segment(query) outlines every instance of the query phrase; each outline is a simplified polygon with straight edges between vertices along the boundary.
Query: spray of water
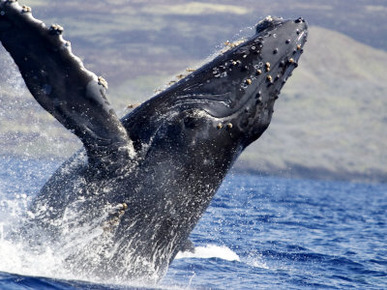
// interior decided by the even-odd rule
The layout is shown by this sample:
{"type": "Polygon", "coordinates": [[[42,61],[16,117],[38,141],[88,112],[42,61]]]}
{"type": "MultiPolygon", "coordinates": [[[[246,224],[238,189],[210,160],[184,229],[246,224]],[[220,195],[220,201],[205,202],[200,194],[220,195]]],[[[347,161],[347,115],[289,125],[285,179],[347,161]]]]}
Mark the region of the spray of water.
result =
{"type": "Polygon", "coordinates": [[[191,258],[200,258],[205,259],[214,258],[218,258],[229,261],[240,261],[240,259],[238,255],[233,251],[229,248],[225,246],[221,246],[210,244],[209,245],[196,247],[194,252],[182,252],[178,253],[176,259],[191,258]]]}
{"type": "MultiPolygon", "coordinates": [[[[137,256],[135,259],[121,247],[120,243],[126,243],[129,249],[131,241],[114,241],[115,233],[119,224],[119,220],[124,208],[124,204],[114,204],[103,202],[99,205],[95,203],[90,207],[89,196],[78,195],[76,199],[70,202],[62,214],[51,220],[46,214],[56,210],[43,202],[39,204],[39,210],[30,211],[31,203],[35,194],[52,173],[53,167],[44,169],[39,167],[45,162],[37,162],[35,167],[27,167],[23,161],[16,166],[7,166],[7,162],[12,164],[13,158],[3,158],[0,168],[0,218],[0,272],[5,272],[31,276],[39,276],[69,280],[81,280],[99,283],[134,285],[153,285],[164,273],[159,271],[152,262],[137,256]],[[132,269],[134,264],[139,268],[148,269],[147,280],[142,277],[136,280],[125,274],[132,269]],[[113,275],[116,262],[117,252],[124,252],[124,256],[118,265],[117,275],[113,275]],[[44,228],[32,222],[38,218],[41,213],[45,219],[44,228]],[[106,272],[109,278],[105,278],[106,272]],[[53,231],[48,230],[51,226],[53,231]]],[[[82,189],[82,179],[67,185],[82,189]]]]}
{"type": "Polygon", "coordinates": [[[16,95],[24,95],[27,91],[25,84],[21,77],[16,65],[12,59],[1,45],[0,48],[0,63],[1,71],[0,80],[2,84],[2,90],[0,87],[0,100],[4,99],[3,98],[3,94],[8,90],[6,89],[11,88],[13,93],[16,95]]]}

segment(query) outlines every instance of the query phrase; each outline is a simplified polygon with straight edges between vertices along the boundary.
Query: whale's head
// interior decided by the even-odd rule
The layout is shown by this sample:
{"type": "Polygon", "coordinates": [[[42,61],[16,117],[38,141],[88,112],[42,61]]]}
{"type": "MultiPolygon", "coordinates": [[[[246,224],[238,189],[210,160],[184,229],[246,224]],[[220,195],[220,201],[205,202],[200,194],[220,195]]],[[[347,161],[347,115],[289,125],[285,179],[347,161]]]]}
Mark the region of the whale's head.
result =
{"type": "Polygon", "coordinates": [[[268,17],[256,25],[256,34],[252,37],[227,53],[219,59],[220,63],[212,68],[215,79],[211,80],[205,88],[209,91],[217,89],[217,101],[214,96],[207,101],[204,110],[219,121],[217,125],[217,130],[226,130],[233,138],[237,138],[244,148],[259,137],[269,125],[273,112],[274,103],[278,98],[281,90],[293,71],[298,65],[298,61],[302,53],[307,36],[307,23],[301,18],[294,20],[283,20],[278,18],[268,17]]]}
{"type": "Polygon", "coordinates": [[[204,65],[163,92],[149,100],[124,119],[131,136],[138,148],[151,142],[172,150],[181,150],[189,154],[190,158],[200,153],[208,156],[213,155],[222,155],[218,160],[224,160],[224,155],[233,155],[232,162],[246,146],[261,136],[268,126],[272,118],[274,104],[279,95],[282,88],[294,69],[298,66],[298,61],[303,51],[303,47],[307,38],[307,23],[301,18],[294,20],[286,20],[269,16],[257,24],[253,36],[236,44],[227,43],[228,48],[210,62],[204,65]],[[139,120],[138,115],[142,115],[142,123],[131,123],[131,119],[139,120]]]}
{"type": "Polygon", "coordinates": [[[260,137],[270,123],[273,111],[274,102],[278,97],[282,88],[294,69],[298,66],[298,62],[307,38],[307,23],[301,18],[294,20],[285,20],[269,16],[257,24],[255,36],[237,45],[221,55],[211,63],[203,67],[182,85],[179,101],[183,104],[196,102],[195,106],[213,118],[213,125],[217,130],[219,134],[224,134],[235,140],[245,147],[260,137]]]}

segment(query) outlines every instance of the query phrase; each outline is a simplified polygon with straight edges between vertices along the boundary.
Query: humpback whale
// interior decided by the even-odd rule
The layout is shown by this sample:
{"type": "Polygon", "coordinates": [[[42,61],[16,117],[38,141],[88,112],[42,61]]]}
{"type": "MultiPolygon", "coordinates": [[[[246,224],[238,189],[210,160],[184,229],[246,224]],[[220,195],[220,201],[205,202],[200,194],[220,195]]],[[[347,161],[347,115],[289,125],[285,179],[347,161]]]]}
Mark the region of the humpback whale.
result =
{"type": "Polygon", "coordinates": [[[241,152],[264,133],[272,118],[274,104],[288,78],[297,65],[307,38],[307,24],[304,19],[288,20],[269,16],[258,23],[252,36],[228,47],[213,59],[120,118],[115,113],[107,98],[107,82],[84,67],[80,59],[72,53],[71,44],[63,38],[63,28],[58,25],[47,26],[33,17],[29,7],[20,5],[14,0],[0,0],[0,41],[14,60],[30,92],[39,104],[82,141],[84,147],[58,168],[34,199],[27,213],[27,220],[19,230],[19,235],[33,247],[43,244],[52,246],[63,259],[68,268],[89,277],[139,279],[156,282],[164,275],[179,250],[190,246],[189,235],[203,214],[227,173],[241,152]]]}

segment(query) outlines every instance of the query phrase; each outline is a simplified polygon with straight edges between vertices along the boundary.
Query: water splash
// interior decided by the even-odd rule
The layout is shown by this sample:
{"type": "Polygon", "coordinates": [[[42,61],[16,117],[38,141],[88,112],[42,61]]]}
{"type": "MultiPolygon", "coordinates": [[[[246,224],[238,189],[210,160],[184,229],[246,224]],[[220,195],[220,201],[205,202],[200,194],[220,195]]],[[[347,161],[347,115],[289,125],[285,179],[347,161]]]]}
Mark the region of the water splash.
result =
{"type": "Polygon", "coordinates": [[[267,264],[262,254],[258,253],[252,253],[243,259],[243,263],[255,268],[267,269],[267,270],[271,268],[267,265],[267,264]]]}
{"type": "MultiPolygon", "coordinates": [[[[61,229],[63,229],[62,240],[54,242],[41,236],[42,232],[27,229],[28,235],[24,233],[23,228],[28,220],[35,217],[29,214],[28,208],[34,195],[45,182],[56,166],[56,164],[49,164],[43,167],[41,162],[21,160],[1,157],[0,186],[0,272],[4,272],[30,276],[38,276],[69,280],[95,280],[84,273],[75,271],[68,264],[68,257],[76,255],[76,250],[90,244],[90,239],[98,240],[104,233],[102,228],[92,224],[82,227],[74,228],[73,225],[76,221],[80,222],[79,215],[79,207],[82,207],[82,201],[75,202],[73,207],[67,209],[61,229]],[[39,243],[30,243],[36,239],[39,243]]],[[[110,206],[100,218],[106,217],[114,208],[110,206]]],[[[89,253],[96,253],[95,248],[89,253]]],[[[98,223],[98,218],[92,221],[98,223]]]]}
{"type": "Polygon", "coordinates": [[[233,251],[229,248],[225,246],[220,246],[211,244],[207,244],[209,245],[196,247],[194,252],[180,252],[176,257],[176,259],[190,258],[199,258],[203,259],[214,258],[218,258],[229,261],[240,261],[240,259],[238,255],[233,251]]]}
{"type": "MultiPolygon", "coordinates": [[[[20,224],[24,221],[26,210],[31,198],[19,188],[8,188],[7,185],[0,181],[0,196],[2,197],[0,203],[0,261],[7,261],[0,263],[0,271],[4,272],[15,273],[34,276],[44,276],[54,274],[56,271],[60,277],[69,277],[61,272],[61,263],[52,249],[48,248],[41,248],[40,251],[33,251],[23,242],[19,240],[15,234],[20,224]]],[[[19,175],[15,171],[14,175],[19,175]]]]}
{"type": "MultiPolygon", "coordinates": [[[[116,249],[109,242],[109,231],[104,230],[101,226],[114,208],[110,206],[104,210],[102,215],[88,224],[75,224],[79,218],[79,207],[83,207],[81,201],[74,203],[73,207],[67,209],[61,227],[60,240],[54,241],[45,237],[39,230],[29,229],[27,239],[21,231],[20,225],[27,220],[26,211],[28,195],[18,194],[18,198],[11,198],[3,199],[0,204],[0,262],[0,272],[12,273],[25,276],[46,277],[53,279],[88,281],[95,283],[107,283],[113,285],[126,285],[147,286],[145,282],[129,280],[122,276],[105,279],[93,275],[93,266],[97,265],[101,259],[109,258],[116,249]],[[83,258],[89,262],[82,265],[83,258]],[[37,237],[36,241],[30,242],[37,237]]],[[[0,197],[8,196],[0,192],[0,197]]]]}
{"type": "Polygon", "coordinates": [[[2,97],[3,93],[7,91],[7,88],[11,88],[15,95],[24,95],[27,91],[25,84],[16,65],[12,59],[1,45],[0,47],[0,67],[2,68],[1,73],[2,71],[0,78],[1,82],[5,87],[4,91],[0,89],[0,97],[2,97]]]}

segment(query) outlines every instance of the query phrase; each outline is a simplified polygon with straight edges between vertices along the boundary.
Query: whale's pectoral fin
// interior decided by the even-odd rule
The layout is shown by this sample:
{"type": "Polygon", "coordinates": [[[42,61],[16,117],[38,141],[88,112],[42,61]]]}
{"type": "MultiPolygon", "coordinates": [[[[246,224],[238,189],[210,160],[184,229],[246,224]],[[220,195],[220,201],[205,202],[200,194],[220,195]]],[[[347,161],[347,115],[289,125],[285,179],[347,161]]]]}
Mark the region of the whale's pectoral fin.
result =
{"type": "Polygon", "coordinates": [[[61,37],[63,30],[59,25],[53,25],[48,28],[41,22],[32,17],[30,8],[25,6],[21,7],[16,1],[0,0],[0,41],[13,58],[21,73],[28,88],[36,100],[68,129],[78,136],[84,144],[90,161],[99,163],[129,157],[132,149],[132,145],[126,131],[108,101],[105,94],[107,87],[106,81],[85,69],[81,60],[72,54],[70,44],[61,37]]]}

